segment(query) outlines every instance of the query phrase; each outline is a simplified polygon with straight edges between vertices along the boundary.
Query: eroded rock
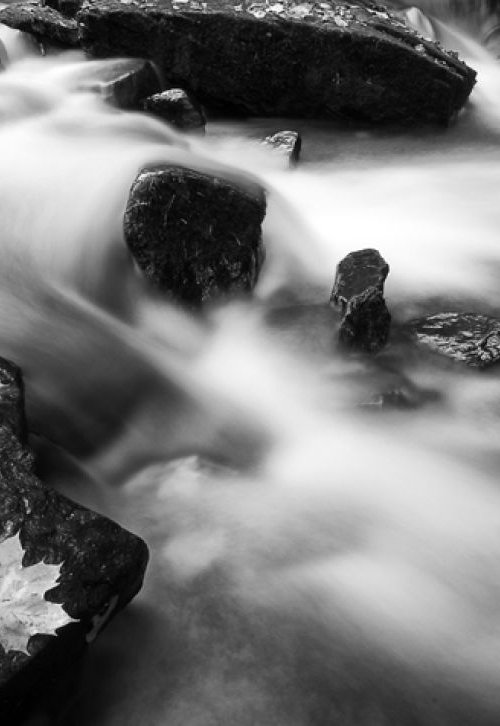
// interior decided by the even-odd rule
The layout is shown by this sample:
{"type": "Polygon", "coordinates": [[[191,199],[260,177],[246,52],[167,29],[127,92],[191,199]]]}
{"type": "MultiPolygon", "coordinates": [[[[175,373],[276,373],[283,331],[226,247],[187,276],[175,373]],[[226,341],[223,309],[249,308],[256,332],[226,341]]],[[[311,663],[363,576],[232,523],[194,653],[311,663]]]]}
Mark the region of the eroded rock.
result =
{"type": "Polygon", "coordinates": [[[389,265],[376,249],[368,248],[350,253],[337,265],[335,280],[330,299],[331,303],[339,306],[344,313],[350,299],[362,293],[372,286],[383,293],[384,284],[389,272],[389,265]]]}
{"type": "Polygon", "coordinates": [[[231,0],[213,0],[201,3],[195,0],[135,0],[125,3],[115,0],[88,0],[78,15],[81,43],[86,51],[97,57],[126,56],[148,57],[158,65],[168,85],[181,87],[194,94],[203,105],[227,111],[260,116],[287,116],[334,119],[352,122],[419,124],[429,122],[447,123],[465,103],[475,82],[475,72],[436,44],[421,37],[400,19],[376,3],[322,2],[231,0]]]}
{"type": "Polygon", "coordinates": [[[142,171],[132,186],[124,219],[125,238],[135,260],[148,279],[157,287],[183,303],[197,306],[229,293],[246,293],[254,287],[264,258],[261,228],[266,209],[265,195],[262,188],[253,183],[239,183],[179,166],[158,166],[142,171]]]}
{"type": "Polygon", "coordinates": [[[206,120],[202,110],[198,103],[192,98],[182,89],[173,88],[150,96],[144,100],[143,106],[144,110],[156,116],[182,130],[192,130],[204,132],[206,120]]]}
{"type": "Polygon", "coordinates": [[[297,131],[285,130],[266,137],[263,143],[288,159],[291,166],[295,165],[299,159],[302,143],[301,136],[297,131]]]}
{"type": "Polygon", "coordinates": [[[148,556],[146,543],[110,520],[73,502],[46,486],[35,476],[33,455],[18,437],[24,424],[19,409],[22,392],[19,370],[9,362],[0,361],[0,414],[0,721],[11,726],[19,723],[32,709],[48,699],[52,688],[58,689],[77,665],[88,644],[117,612],[125,606],[141,587],[148,556]]]}
{"type": "Polygon", "coordinates": [[[484,368],[497,363],[500,359],[500,319],[474,313],[468,313],[446,312],[428,316],[413,321],[408,325],[411,335],[420,347],[443,355],[454,361],[461,362],[473,367],[484,368]]]}
{"type": "Polygon", "coordinates": [[[57,10],[49,6],[43,6],[35,2],[21,2],[9,4],[0,10],[0,23],[33,35],[39,40],[49,41],[53,44],[65,47],[79,47],[78,27],[75,19],[67,17],[57,10]]]}

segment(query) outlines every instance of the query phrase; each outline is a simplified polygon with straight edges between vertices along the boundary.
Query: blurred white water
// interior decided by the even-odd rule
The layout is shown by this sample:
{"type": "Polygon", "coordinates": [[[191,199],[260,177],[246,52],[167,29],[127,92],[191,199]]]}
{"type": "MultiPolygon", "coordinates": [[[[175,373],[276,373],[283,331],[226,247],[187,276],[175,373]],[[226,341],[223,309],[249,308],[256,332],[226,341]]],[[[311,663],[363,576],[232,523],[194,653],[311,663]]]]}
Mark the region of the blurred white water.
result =
{"type": "Polygon", "coordinates": [[[86,65],[76,54],[39,60],[10,34],[3,40],[12,64],[0,77],[0,206],[2,261],[0,268],[0,352],[24,367],[30,413],[42,432],[75,456],[73,474],[61,477],[64,490],[118,518],[147,539],[153,553],[148,578],[136,605],[113,623],[92,652],[79,703],[64,724],[203,726],[385,726],[499,724],[500,512],[498,437],[500,385],[497,372],[485,375],[416,360],[396,343],[374,364],[340,354],[333,343],[333,322],[311,303],[327,302],[337,260],[353,249],[377,246],[391,265],[386,298],[397,320],[436,297],[498,311],[500,263],[498,190],[500,179],[500,72],[493,59],[461,31],[439,26],[480,72],[471,105],[450,129],[413,134],[347,131],[318,125],[303,126],[304,164],[293,172],[255,140],[270,123],[209,125],[207,140],[185,137],[144,115],[119,112],[77,89],[86,65]],[[130,265],[122,240],[121,219],[129,188],[138,168],[151,161],[174,161],[234,175],[234,168],[257,175],[270,190],[265,235],[268,257],[254,302],[226,303],[199,321],[151,296],[130,265]],[[405,381],[442,396],[419,410],[380,413],[360,407],[382,388],[405,381]],[[281,301],[293,299],[295,308],[275,322],[281,301]]]}

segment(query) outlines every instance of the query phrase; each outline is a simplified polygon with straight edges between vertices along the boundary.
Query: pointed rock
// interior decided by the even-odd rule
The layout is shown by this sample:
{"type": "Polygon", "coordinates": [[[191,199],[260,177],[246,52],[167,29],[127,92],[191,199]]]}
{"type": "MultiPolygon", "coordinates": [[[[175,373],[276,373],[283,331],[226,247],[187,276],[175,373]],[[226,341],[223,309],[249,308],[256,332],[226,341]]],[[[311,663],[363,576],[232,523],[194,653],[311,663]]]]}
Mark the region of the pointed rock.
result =
{"type": "Polygon", "coordinates": [[[183,90],[177,88],[173,88],[150,96],[144,100],[143,105],[144,110],[171,124],[181,130],[204,131],[206,121],[202,110],[198,103],[183,90]]]}
{"type": "Polygon", "coordinates": [[[297,131],[285,130],[266,137],[262,143],[288,158],[290,166],[294,165],[298,162],[302,144],[302,140],[300,135],[297,131]]]}

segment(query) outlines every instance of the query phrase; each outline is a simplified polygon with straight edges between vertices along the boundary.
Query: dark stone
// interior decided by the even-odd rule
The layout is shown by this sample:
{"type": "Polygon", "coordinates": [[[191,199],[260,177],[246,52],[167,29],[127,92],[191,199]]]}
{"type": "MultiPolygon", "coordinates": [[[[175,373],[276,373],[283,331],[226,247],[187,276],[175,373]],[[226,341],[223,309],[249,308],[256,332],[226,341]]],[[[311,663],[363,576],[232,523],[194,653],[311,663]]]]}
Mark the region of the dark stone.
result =
{"type": "Polygon", "coordinates": [[[137,109],[141,107],[141,103],[144,98],[160,89],[160,82],[157,74],[151,62],[143,59],[118,59],[97,70],[92,70],[92,65],[88,66],[90,75],[79,86],[85,90],[93,90],[99,93],[104,100],[120,108],[127,109],[137,109]]]}
{"type": "Polygon", "coordinates": [[[448,312],[428,316],[410,322],[408,327],[412,336],[419,346],[447,357],[452,360],[465,363],[473,367],[484,368],[498,362],[500,358],[500,319],[474,313],[466,313],[448,312]]]}
{"type": "Polygon", "coordinates": [[[144,110],[156,116],[182,130],[191,130],[204,131],[206,120],[201,107],[182,89],[174,88],[158,93],[145,99],[143,104],[144,110]]]}
{"type": "Polygon", "coordinates": [[[97,57],[120,56],[148,57],[158,65],[168,85],[181,87],[194,94],[204,106],[259,116],[286,116],[333,119],[352,122],[420,124],[430,122],[447,123],[465,103],[475,83],[475,72],[451,54],[409,29],[399,18],[372,2],[361,8],[360,3],[333,0],[323,3],[304,3],[294,0],[272,3],[249,0],[213,0],[209,2],[165,0],[135,0],[125,3],[115,0],[88,0],[78,15],[81,43],[86,51],[97,57]]]}
{"type": "Polygon", "coordinates": [[[377,250],[373,249],[364,249],[350,253],[338,264],[333,288],[330,299],[333,304],[341,307],[342,312],[345,312],[349,300],[365,291],[368,287],[373,287],[383,293],[384,282],[389,272],[389,266],[377,250]]]}
{"type": "Polygon", "coordinates": [[[197,306],[228,293],[251,291],[256,282],[264,256],[261,232],[261,226],[266,210],[265,196],[262,188],[253,183],[232,181],[179,166],[161,166],[142,170],[131,189],[124,220],[125,239],[136,261],[145,274],[156,286],[184,303],[197,306]]]}
{"type": "Polygon", "coordinates": [[[53,44],[65,47],[79,47],[78,30],[76,20],[66,17],[60,12],[51,7],[28,2],[10,3],[0,11],[0,23],[33,35],[39,40],[48,40],[53,44]]]}
{"type": "Polygon", "coordinates": [[[21,442],[26,442],[27,430],[24,403],[24,386],[20,369],[9,361],[0,357],[0,427],[7,426],[21,442]]]}
{"type": "MultiPolygon", "coordinates": [[[[19,412],[19,399],[22,395],[18,368],[2,361],[1,367],[3,379],[8,385],[6,404],[0,411],[0,547],[4,548],[11,537],[19,537],[23,552],[22,571],[37,563],[61,565],[60,574],[54,586],[36,599],[36,606],[41,609],[34,618],[36,624],[51,603],[58,603],[73,621],[57,629],[57,636],[31,629],[26,636],[26,651],[4,647],[6,632],[1,610],[15,614],[20,602],[16,590],[3,589],[0,604],[0,722],[14,726],[41,701],[47,701],[49,691],[60,688],[80,659],[87,646],[110,619],[131,600],[141,587],[148,556],[145,543],[113,522],[69,500],[43,484],[34,474],[34,462],[32,454],[16,435],[20,422],[14,412],[19,412]]],[[[5,578],[5,572],[0,572],[0,578],[5,578]]]]}
{"type": "Polygon", "coordinates": [[[384,283],[390,268],[376,249],[365,249],[350,253],[338,264],[333,288],[330,299],[331,304],[339,307],[342,316],[339,332],[339,340],[348,346],[369,352],[377,352],[386,344],[389,336],[391,316],[386,306],[383,294],[384,283]]]}
{"type": "Polygon", "coordinates": [[[291,166],[298,162],[300,154],[302,142],[299,132],[286,130],[287,131],[281,131],[266,137],[263,143],[268,146],[287,157],[291,166]]]}
{"type": "Polygon", "coordinates": [[[376,287],[369,287],[363,292],[351,298],[347,304],[339,329],[339,338],[341,342],[350,347],[372,353],[377,352],[386,345],[389,337],[391,316],[386,306],[382,293],[376,287]]]}

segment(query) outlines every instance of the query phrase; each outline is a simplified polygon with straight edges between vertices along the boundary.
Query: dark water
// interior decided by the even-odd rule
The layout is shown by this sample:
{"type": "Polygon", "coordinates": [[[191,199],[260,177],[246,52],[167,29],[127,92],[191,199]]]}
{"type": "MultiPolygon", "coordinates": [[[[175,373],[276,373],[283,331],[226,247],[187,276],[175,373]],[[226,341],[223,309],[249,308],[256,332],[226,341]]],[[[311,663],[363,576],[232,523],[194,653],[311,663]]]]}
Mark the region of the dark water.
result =
{"type": "Polygon", "coordinates": [[[500,719],[499,678],[500,513],[498,436],[500,383],[497,372],[481,375],[415,355],[397,336],[375,363],[343,355],[336,347],[332,315],[325,306],[338,260],[352,249],[375,245],[392,266],[386,292],[396,323],[446,301],[499,314],[500,73],[495,59],[477,40],[486,2],[460,12],[436,1],[431,31],[477,67],[480,79],[470,104],[451,129],[416,133],[348,131],[326,125],[294,123],[304,136],[304,163],[294,172],[255,143],[262,134],[283,127],[283,120],[209,124],[207,139],[187,138],[142,115],[116,113],[89,94],[74,91],[87,68],[78,54],[40,60],[17,35],[2,29],[5,51],[13,62],[0,79],[0,209],[3,254],[0,269],[0,353],[17,361],[25,372],[30,416],[48,480],[71,496],[117,519],[146,538],[153,554],[143,593],[107,629],[88,656],[76,706],[62,718],[67,726],[436,726],[498,725],[500,719]],[[225,174],[240,170],[257,176],[270,191],[265,231],[268,259],[253,302],[227,302],[200,321],[152,296],[132,269],[123,247],[121,219],[129,187],[139,167],[149,161],[181,161],[225,174]],[[380,413],[361,406],[386,388],[402,387],[431,393],[417,410],[380,413]]]}

